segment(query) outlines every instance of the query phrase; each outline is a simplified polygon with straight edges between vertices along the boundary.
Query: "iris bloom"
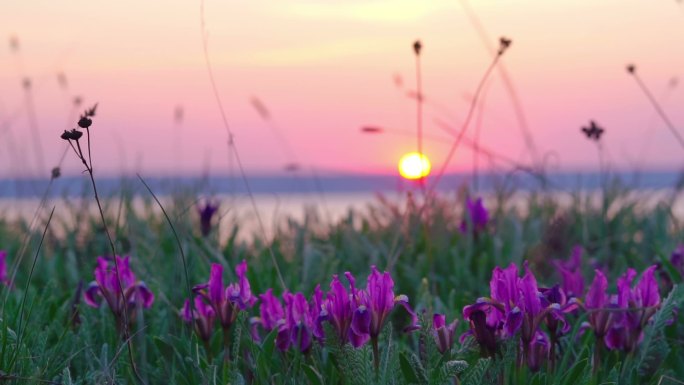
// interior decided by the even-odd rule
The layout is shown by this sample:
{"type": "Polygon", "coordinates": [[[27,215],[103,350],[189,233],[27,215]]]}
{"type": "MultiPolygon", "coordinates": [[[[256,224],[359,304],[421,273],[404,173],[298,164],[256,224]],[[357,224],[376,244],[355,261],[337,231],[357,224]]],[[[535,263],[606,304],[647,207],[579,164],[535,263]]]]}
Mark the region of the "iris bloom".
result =
{"type": "Polygon", "coordinates": [[[474,233],[478,233],[486,229],[486,227],[489,221],[489,214],[482,202],[482,198],[478,198],[474,201],[467,197],[466,204],[466,212],[467,218],[463,220],[460,226],[460,230],[464,233],[471,229],[474,233]]]}
{"type": "Polygon", "coordinates": [[[334,275],[330,284],[330,289],[322,305],[322,311],[321,316],[331,324],[335,330],[337,334],[338,341],[342,344],[348,341],[355,347],[360,347],[368,341],[370,335],[363,333],[357,335],[351,327],[353,313],[352,302],[351,298],[354,294],[355,288],[355,278],[348,271],[345,275],[350,284],[352,293],[348,292],[344,285],[342,284],[337,275],[334,275]]]}
{"type": "Polygon", "coordinates": [[[444,354],[450,350],[454,340],[455,330],[458,324],[458,319],[454,319],[451,323],[447,325],[445,315],[435,313],[433,316],[433,336],[434,336],[436,345],[440,353],[444,354]]]}
{"type": "Polygon", "coordinates": [[[283,294],[284,308],[278,298],[273,295],[271,288],[264,294],[260,295],[260,317],[253,317],[250,321],[253,339],[260,341],[259,328],[267,332],[277,329],[276,345],[279,349],[284,351],[293,346],[297,347],[300,351],[306,354],[311,350],[313,339],[323,341],[324,334],[321,324],[321,309],[323,298],[323,293],[318,285],[315,289],[311,301],[308,302],[302,293],[293,294],[288,292],[283,294]]]}
{"type": "Polygon", "coordinates": [[[186,300],[183,308],[181,312],[181,316],[186,323],[192,323],[194,319],[196,331],[201,340],[207,344],[210,339],[213,331],[214,321],[216,314],[212,306],[206,303],[201,296],[197,295],[194,300],[194,308],[190,305],[190,300],[186,300]]]}
{"type": "Polygon", "coordinates": [[[235,271],[238,278],[238,282],[224,286],[222,277],[223,271],[223,267],[219,264],[212,264],[211,269],[209,282],[205,284],[194,286],[193,291],[199,295],[212,307],[218,318],[223,329],[229,329],[232,324],[235,320],[240,310],[244,310],[253,306],[257,299],[252,295],[249,282],[246,277],[246,272],[247,268],[246,261],[244,261],[236,266],[235,271]]]}
{"type": "Polygon", "coordinates": [[[479,344],[484,356],[493,356],[496,351],[496,339],[513,337],[520,331],[521,344],[528,364],[533,368],[535,357],[531,357],[532,350],[536,348],[537,338],[541,325],[544,321],[554,329],[554,337],[558,327],[563,333],[569,330],[564,314],[577,308],[575,301],[567,301],[560,288],[544,289],[539,288],[535,277],[525,263],[525,274],[522,278],[518,278],[518,268],[514,263],[505,269],[498,267],[494,268],[490,284],[491,298],[480,298],[475,304],[467,306],[463,309],[463,317],[470,322],[471,329],[460,338],[464,339],[467,335],[473,335],[479,344]]]}
{"type": "Polygon", "coordinates": [[[617,296],[610,297],[606,292],[608,285],[607,278],[600,270],[595,269],[595,277],[586,295],[585,302],[585,308],[589,311],[588,320],[590,326],[598,340],[602,340],[608,332],[618,314],[606,309],[618,307],[617,296]]]}
{"type": "Polygon", "coordinates": [[[310,351],[314,337],[322,342],[323,336],[323,331],[320,325],[320,313],[322,297],[322,292],[317,285],[312,301],[308,303],[305,297],[302,293],[285,293],[283,297],[285,304],[285,317],[278,322],[278,334],[276,338],[276,345],[281,350],[288,350],[292,345],[305,354],[310,351]]]}
{"type": "Polygon", "coordinates": [[[260,304],[259,308],[260,312],[260,316],[251,318],[250,321],[251,333],[254,340],[259,341],[261,340],[261,336],[259,333],[259,327],[268,333],[278,326],[279,321],[285,318],[285,313],[282,305],[278,298],[273,294],[273,290],[269,288],[265,293],[259,295],[260,304]]]}
{"type": "Polygon", "coordinates": [[[124,312],[124,306],[128,307],[129,319],[134,319],[133,315],[138,305],[144,308],[148,308],[154,303],[154,295],[146,286],[143,281],[138,281],[130,267],[130,256],[123,257],[115,256],[117,262],[119,274],[118,278],[115,266],[102,257],[97,257],[97,265],[94,272],[95,281],[91,282],[85,292],[84,297],[86,304],[93,307],[99,307],[104,299],[117,320],[117,326],[122,327],[124,312]]]}
{"type": "Polygon", "coordinates": [[[0,284],[4,284],[9,286],[9,284],[7,276],[7,271],[6,258],[7,252],[3,250],[0,250],[0,284]]]}
{"type": "Polygon", "coordinates": [[[405,295],[395,295],[393,290],[394,286],[393,280],[388,272],[380,273],[375,266],[371,266],[372,271],[367,280],[367,286],[365,290],[358,290],[354,287],[353,280],[350,280],[352,292],[352,307],[354,311],[352,318],[351,327],[355,335],[368,335],[370,339],[376,341],[384,325],[388,315],[393,310],[396,305],[400,305],[404,307],[412,318],[412,324],[406,330],[416,329],[417,317],[408,304],[408,297],[405,295]]]}
{"type": "Polygon", "coordinates": [[[636,276],[636,272],[630,268],[618,281],[617,307],[626,311],[614,313],[615,321],[605,337],[606,346],[610,349],[619,349],[629,352],[634,350],[639,342],[643,339],[643,329],[656,311],[660,304],[661,300],[655,275],[656,266],[654,265],[645,270],[635,287],[631,288],[632,281],[636,276]]]}
{"type": "Polygon", "coordinates": [[[201,206],[197,206],[197,210],[200,218],[200,228],[202,236],[206,237],[210,234],[212,226],[212,219],[217,212],[220,205],[208,200],[201,206]]]}
{"type": "Polygon", "coordinates": [[[584,281],[581,268],[581,264],[582,250],[581,246],[575,246],[572,251],[570,260],[564,262],[559,260],[554,261],[555,266],[561,274],[562,282],[561,286],[565,294],[569,297],[582,297],[584,293],[584,281]]]}
{"type": "Polygon", "coordinates": [[[542,366],[546,361],[549,356],[550,349],[550,345],[549,337],[544,333],[540,331],[537,331],[534,336],[533,340],[531,341],[527,357],[527,364],[531,371],[535,372],[541,369],[542,366]]]}

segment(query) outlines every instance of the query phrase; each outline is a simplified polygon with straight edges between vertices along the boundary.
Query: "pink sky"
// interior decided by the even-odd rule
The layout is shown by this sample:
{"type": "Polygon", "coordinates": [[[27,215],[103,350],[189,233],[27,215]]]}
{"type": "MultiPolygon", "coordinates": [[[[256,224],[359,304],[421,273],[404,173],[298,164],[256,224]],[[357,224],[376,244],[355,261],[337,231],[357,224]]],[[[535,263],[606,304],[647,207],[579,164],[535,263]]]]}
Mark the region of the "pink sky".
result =
{"type": "MultiPolygon", "coordinates": [[[[399,156],[416,148],[415,136],[387,135],[373,137],[359,134],[359,127],[372,124],[415,132],[415,103],[401,93],[415,87],[413,40],[423,41],[423,75],[425,96],[444,107],[425,106],[425,135],[445,135],[433,122],[435,117],[458,126],[466,114],[471,96],[491,59],[459,1],[396,0],[250,1],[206,0],[205,9],[210,54],[219,90],[244,166],[248,172],[276,171],[292,160],[272,128],[262,120],[248,101],[255,95],[267,105],[278,128],[304,167],[350,172],[395,172],[399,156]],[[405,90],[399,90],[392,81],[396,73],[402,77],[405,90]]],[[[78,1],[24,0],[0,5],[0,98],[0,124],[13,117],[9,131],[0,125],[0,176],[36,172],[36,160],[21,78],[28,75],[34,82],[33,95],[46,168],[56,164],[65,145],[58,137],[68,122],[72,95],[82,95],[86,107],[97,101],[100,107],[93,128],[95,171],[111,174],[141,170],[147,173],[195,173],[209,167],[212,173],[228,172],[227,135],[208,80],[202,49],[199,1],[78,1]],[[174,124],[174,110],[179,104],[184,110],[183,124],[174,124]],[[10,52],[9,36],[19,37],[20,53],[10,52]],[[59,88],[57,72],[67,75],[68,89],[59,88]]],[[[596,168],[596,148],[578,133],[591,118],[607,129],[604,144],[609,161],[617,167],[680,168],[684,155],[624,67],[632,61],[676,125],[684,127],[684,84],[667,90],[670,79],[681,76],[684,65],[684,8],[674,0],[468,0],[495,44],[502,34],[514,41],[502,61],[515,85],[539,150],[553,154],[551,166],[566,169],[596,168]]],[[[498,73],[493,74],[484,102],[481,135],[483,145],[524,162],[529,161],[510,99],[498,73]]],[[[425,151],[438,169],[450,145],[426,140],[425,151]]],[[[472,154],[461,146],[449,170],[471,170],[472,154]]],[[[81,167],[70,153],[64,164],[64,173],[78,173],[81,167]]]]}

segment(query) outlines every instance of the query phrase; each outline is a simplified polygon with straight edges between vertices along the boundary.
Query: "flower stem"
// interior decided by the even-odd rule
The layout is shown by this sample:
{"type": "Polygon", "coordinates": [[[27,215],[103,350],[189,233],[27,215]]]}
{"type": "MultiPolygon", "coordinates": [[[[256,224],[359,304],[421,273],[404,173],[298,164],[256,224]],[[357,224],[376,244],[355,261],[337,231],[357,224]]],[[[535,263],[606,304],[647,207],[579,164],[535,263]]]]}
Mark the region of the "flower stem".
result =
{"type": "Polygon", "coordinates": [[[372,337],[371,340],[373,352],[373,359],[375,371],[376,375],[378,375],[379,369],[379,359],[380,359],[378,343],[378,338],[376,337],[372,337]]]}
{"type": "Polygon", "coordinates": [[[224,356],[224,362],[228,363],[229,362],[231,361],[230,352],[231,343],[230,336],[230,329],[228,328],[224,328],[223,330],[223,334],[224,356]]]}

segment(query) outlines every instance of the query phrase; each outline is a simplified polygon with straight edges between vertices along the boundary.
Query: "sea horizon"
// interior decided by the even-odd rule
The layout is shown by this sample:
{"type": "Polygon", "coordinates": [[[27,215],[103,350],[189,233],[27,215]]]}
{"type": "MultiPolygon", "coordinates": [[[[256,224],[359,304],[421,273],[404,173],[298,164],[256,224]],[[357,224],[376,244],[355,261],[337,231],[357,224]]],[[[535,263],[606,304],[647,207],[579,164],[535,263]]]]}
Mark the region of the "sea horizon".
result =
{"type": "MultiPolygon", "coordinates": [[[[397,175],[338,173],[315,174],[301,171],[287,174],[265,173],[246,175],[246,180],[239,175],[195,176],[165,176],[140,174],[157,195],[167,195],[183,191],[193,191],[204,194],[246,194],[250,192],[255,194],[358,193],[387,193],[409,191],[420,187],[419,182],[406,180],[397,175]]],[[[567,191],[594,190],[600,188],[605,178],[625,188],[636,190],[663,189],[673,188],[682,183],[683,172],[671,171],[616,171],[605,175],[598,171],[565,171],[548,173],[542,178],[527,172],[490,172],[478,174],[477,190],[486,192],[493,191],[503,186],[524,191],[542,188],[546,189],[567,191]]],[[[45,193],[50,197],[70,197],[90,194],[88,177],[68,175],[54,179],[48,192],[50,178],[0,178],[0,198],[23,198],[42,197],[45,193]]],[[[96,177],[97,187],[103,195],[111,195],[125,189],[132,194],[147,193],[136,175],[96,177]]],[[[472,173],[452,173],[443,175],[435,190],[442,192],[454,191],[465,186],[473,187],[476,183],[472,173]]],[[[430,176],[425,182],[429,187],[436,178],[430,176]]]]}

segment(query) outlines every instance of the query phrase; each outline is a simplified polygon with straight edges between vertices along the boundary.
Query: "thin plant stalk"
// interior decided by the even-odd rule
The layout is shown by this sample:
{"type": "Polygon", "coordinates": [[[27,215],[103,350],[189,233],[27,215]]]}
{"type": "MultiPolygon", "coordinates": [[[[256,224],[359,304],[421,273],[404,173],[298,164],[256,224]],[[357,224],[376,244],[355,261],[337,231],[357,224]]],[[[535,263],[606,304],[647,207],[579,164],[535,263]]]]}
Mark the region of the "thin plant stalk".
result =
{"type": "MultiPolygon", "coordinates": [[[[118,262],[116,256],[116,249],[105,218],[103,208],[99,196],[94,176],[92,165],[90,148],[90,130],[86,129],[87,140],[88,144],[88,162],[86,159],[78,139],[72,141],[76,141],[76,147],[74,147],[71,139],[67,140],[76,153],[77,156],[85,167],[92,185],[95,199],[103,226],[106,235],[111,249],[114,262],[115,271],[121,300],[125,302],[125,294],[123,290],[118,262]]],[[[122,322],[122,328],[123,336],[126,342],[130,362],[136,379],[141,383],[146,384],[137,369],[135,362],[129,328],[129,320],[128,307],[125,303],[123,307],[123,320],[118,320],[119,315],[115,315],[118,326],[122,322]]]]}
{"type": "MultiPolygon", "coordinates": [[[[531,156],[533,164],[541,171],[542,162],[539,158],[538,152],[532,135],[528,125],[524,110],[516,89],[504,65],[499,65],[497,68],[504,86],[510,98],[519,127],[524,139],[527,148],[531,156]]],[[[490,43],[491,39],[484,26],[472,8],[467,0],[460,0],[459,2],[464,10],[467,17],[486,48],[491,54],[496,54],[495,48],[490,43]]]]}
{"type": "Polygon", "coordinates": [[[53,207],[43,231],[42,235],[35,253],[33,261],[25,287],[24,294],[20,305],[19,312],[18,334],[17,341],[17,349],[14,354],[10,364],[12,368],[19,354],[22,338],[27,326],[23,325],[24,309],[29,287],[35,268],[40,251],[48,229],[54,214],[55,207],[53,207]]]}
{"type": "Polygon", "coordinates": [[[475,92],[465,119],[460,130],[449,151],[447,156],[433,182],[430,192],[433,192],[437,187],[457,149],[468,127],[473,116],[474,111],[485,83],[498,63],[500,58],[506,50],[503,46],[498,52],[485,72],[478,85],[475,92]]]}
{"type": "MultiPolygon", "coordinates": [[[[191,314],[194,314],[195,307],[193,298],[193,294],[190,286],[189,277],[187,266],[187,260],[179,237],[174,225],[173,224],[165,209],[159,200],[150,187],[142,177],[138,173],[137,175],[141,182],[146,188],[162,211],[165,218],[171,229],[177,244],[180,253],[183,266],[189,300],[191,308],[191,314]]],[[[195,326],[193,321],[190,325],[192,336],[192,328],[195,326]]],[[[192,346],[192,340],[190,340],[190,346],[192,346]]]]}
{"type": "Polygon", "coordinates": [[[684,139],[681,135],[677,130],[672,122],[662,108],[656,99],[642,80],[636,71],[636,69],[632,64],[627,67],[628,72],[633,76],[638,85],[650,102],[656,111],[673,135],[677,140],[680,146],[684,149],[684,139]]]}
{"type": "Polygon", "coordinates": [[[229,158],[231,153],[233,154],[252,205],[263,240],[268,249],[269,253],[280,283],[283,289],[286,290],[287,286],[283,277],[271,245],[268,241],[263,221],[257,207],[255,199],[241,161],[235,141],[233,133],[229,125],[217,87],[208,53],[208,41],[205,27],[204,12],[204,1],[202,0],[200,4],[201,30],[202,36],[203,50],[205,62],[213,92],[222,120],[228,136],[229,152],[229,158]]]}

